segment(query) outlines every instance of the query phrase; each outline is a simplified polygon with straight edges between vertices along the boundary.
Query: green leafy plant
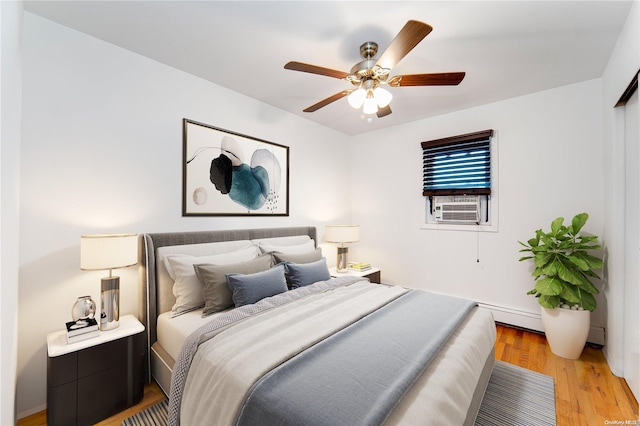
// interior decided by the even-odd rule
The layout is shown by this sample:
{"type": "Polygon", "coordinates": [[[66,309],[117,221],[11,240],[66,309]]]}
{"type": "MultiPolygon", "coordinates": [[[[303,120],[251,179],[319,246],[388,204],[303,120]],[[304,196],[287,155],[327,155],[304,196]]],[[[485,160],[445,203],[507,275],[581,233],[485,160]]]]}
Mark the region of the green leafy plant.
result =
{"type": "Polygon", "coordinates": [[[535,236],[526,243],[519,242],[524,248],[519,252],[531,252],[529,256],[520,257],[519,261],[534,259],[535,269],[532,274],[535,281],[535,288],[526,293],[535,296],[541,306],[552,309],[565,304],[570,306],[592,311],[596,310],[596,301],[594,294],[600,293],[591,281],[591,277],[600,279],[593,269],[602,269],[603,261],[599,258],[589,254],[590,250],[600,249],[597,236],[578,235],[590,216],[586,213],[581,213],[574,216],[570,226],[564,226],[564,217],[560,217],[551,222],[551,232],[545,232],[540,229],[535,232],[535,236]]]}

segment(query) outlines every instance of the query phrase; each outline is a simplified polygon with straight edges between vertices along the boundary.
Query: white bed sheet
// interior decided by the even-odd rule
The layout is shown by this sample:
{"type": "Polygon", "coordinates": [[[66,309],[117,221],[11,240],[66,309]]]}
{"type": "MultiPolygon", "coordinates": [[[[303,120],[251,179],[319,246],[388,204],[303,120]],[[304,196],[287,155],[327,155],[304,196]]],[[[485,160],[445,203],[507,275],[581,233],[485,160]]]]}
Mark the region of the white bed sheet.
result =
{"type": "Polygon", "coordinates": [[[165,312],[158,317],[157,326],[157,340],[161,347],[171,356],[173,360],[177,359],[183,344],[187,337],[196,329],[222,313],[218,313],[202,318],[203,311],[201,308],[193,311],[171,318],[172,312],[165,312]]]}

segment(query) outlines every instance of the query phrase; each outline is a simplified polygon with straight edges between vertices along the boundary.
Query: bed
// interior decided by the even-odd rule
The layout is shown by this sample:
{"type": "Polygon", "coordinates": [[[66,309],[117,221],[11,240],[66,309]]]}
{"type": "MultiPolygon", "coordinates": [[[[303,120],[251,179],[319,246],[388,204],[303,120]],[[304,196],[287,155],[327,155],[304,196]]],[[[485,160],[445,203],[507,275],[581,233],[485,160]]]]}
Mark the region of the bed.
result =
{"type": "Polygon", "coordinates": [[[321,249],[317,247],[315,227],[274,228],[141,234],[140,240],[140,318],[146,327],[148,380],[155,380],[169,398],[169,424],[181,424],[335,424],[473,424],[493,368],[495,331],[492,314],[470,301],[397,286],[370,283],[365,279],[349,276],[330,277],[321,249]]]}

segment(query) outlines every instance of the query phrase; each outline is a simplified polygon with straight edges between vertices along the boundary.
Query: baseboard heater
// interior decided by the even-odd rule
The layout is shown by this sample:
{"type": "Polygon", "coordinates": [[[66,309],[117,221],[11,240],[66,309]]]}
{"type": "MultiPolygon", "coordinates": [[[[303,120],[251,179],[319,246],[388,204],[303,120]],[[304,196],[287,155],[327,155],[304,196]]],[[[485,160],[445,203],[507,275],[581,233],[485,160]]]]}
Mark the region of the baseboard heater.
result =
{"type": "MultiPolygon", "coordinates": [[[[496,322],[502,323],[532,330],[544,332],[540,313],[531,312],[518,310],[501,306],[482,303],[478,303],[480,307],[491,311],[496,322]]],[[[600,326],[591,325],[588,338],[588,342],[600,345],[605,345],[605,331],[604,327],[600,326]]]]}

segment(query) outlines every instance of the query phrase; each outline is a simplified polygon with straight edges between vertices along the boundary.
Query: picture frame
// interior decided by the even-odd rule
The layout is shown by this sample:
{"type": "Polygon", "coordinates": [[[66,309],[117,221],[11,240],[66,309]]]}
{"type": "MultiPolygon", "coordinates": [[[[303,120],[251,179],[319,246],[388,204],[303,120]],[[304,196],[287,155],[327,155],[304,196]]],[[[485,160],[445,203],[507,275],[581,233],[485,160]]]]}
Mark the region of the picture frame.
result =
{"type": "Polygon", "coordinates": [[[250,136],[184,118],[183,123],[183,159],[182,216],[289,216],[289,147],[250,136]]]}

